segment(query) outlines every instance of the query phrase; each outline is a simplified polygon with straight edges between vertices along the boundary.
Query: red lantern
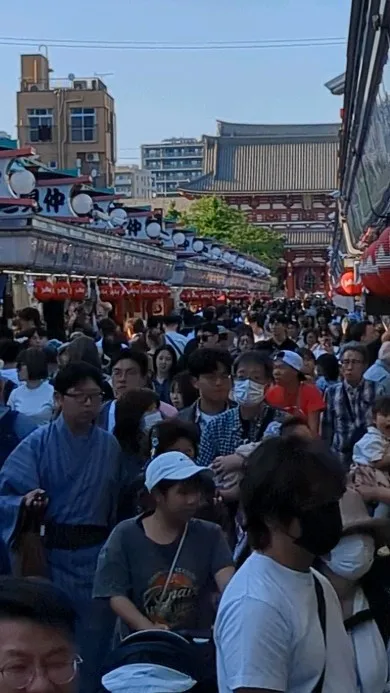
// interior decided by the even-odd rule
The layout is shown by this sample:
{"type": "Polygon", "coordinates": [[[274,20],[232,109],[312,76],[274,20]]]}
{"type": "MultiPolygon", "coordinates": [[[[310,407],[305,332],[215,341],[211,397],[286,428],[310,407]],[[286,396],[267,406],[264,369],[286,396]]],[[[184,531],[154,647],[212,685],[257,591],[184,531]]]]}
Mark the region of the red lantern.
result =
{"type": "Polygon", "coordinates": [[[362,257],[360,271],[362,282],[369,291],[375,295],[381,296],[385,296],[388,292],[386,285],[384,285],[378,273],[377,254],[379,247],[379,240],[370,245],[368,249],[364,252],[362,257]]]}
{"type": "Polygon", "coordinates": [[[100,299],[103,301],[117,301],[123,296],[124,292],[123,288],[120,284],[116,282],[109,283],[100,285],[99,289],[100,299]]]}
{"type": "Polygon", "coordinates": [[[390,227],[387,227],[382,233],[377,241],[378,247],[376,258],[378,270],[378,274],[383,286],[382,296],[390,296],[390,227]]]}
{"type": "Polygon", "coordinates": [[[71,282],[70,287],[71,296],[72,300],[78,301],[82,301],[85,299],[87,291],[86,286],[83,282],[79,281],[81,282],[73,281],[75,282],[71,282]]]}
{"type": "Polygon", "coordinates": [[[71,288],[69,282],[65,281],[57,281],[54,285],[55,299],[60,301],[64,301],[71,298],[71,288]]]}
{"type": "Polygon", "coordinates": [[[360,283],[356,284],[354,278],[354,274],[353,270],[347,270],[342,276],[340,282],[340,287],[344,293],[345,296],[351,296],[349,297],[357,296],[361,295],[362,291],[362,284],[360,283]]]}
{"type": "Polygon", "coordinates": [[[54,284],[45,280],[34,281],[34,297],[39,301],[44,301],[51,300],[55,299],[55,295],[54,284]]]}

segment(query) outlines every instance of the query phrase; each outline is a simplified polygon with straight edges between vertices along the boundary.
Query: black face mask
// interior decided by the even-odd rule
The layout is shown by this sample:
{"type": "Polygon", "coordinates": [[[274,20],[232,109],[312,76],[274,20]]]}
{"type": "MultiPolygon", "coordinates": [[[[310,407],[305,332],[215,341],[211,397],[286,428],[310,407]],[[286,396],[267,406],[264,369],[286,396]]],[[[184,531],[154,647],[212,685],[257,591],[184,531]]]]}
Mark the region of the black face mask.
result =
{"type": "Polygon", "coordinates": [[[340,541],[342,534],[342,520],[338,501],[334,501],[310,510],[304,511],[297,515],[301,525],[301,536],[294,542],[299,546],[316,556],[322,556],[328,554],[340,541]]]}

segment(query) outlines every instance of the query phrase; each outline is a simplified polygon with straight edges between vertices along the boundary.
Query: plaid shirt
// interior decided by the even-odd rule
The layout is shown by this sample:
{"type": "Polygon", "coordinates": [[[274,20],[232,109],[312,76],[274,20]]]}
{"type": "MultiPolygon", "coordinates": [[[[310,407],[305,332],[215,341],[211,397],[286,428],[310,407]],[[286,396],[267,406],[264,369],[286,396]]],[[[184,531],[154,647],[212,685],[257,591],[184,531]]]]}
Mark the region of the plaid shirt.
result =
{"type": "Polygon", "coordinates": [[[382,387],[374,383],[362,379],[359,385],[354,388],[346,383],[342,382],[329,386],[325,394],[326,407],[322,421],[322,437],[330,446],[333,451],[348,470],[352,459],[352,452],[354,436],[372,423],[372,406],[377,396],[382,395],[382,387]],[[348,396],[350,407],[345,403],[348,396]]]}
{"type": "Polygon", "coordinates": [[[245,437],[244,430],[240,414],[240,407],[233,408],[217,416],[206,425],[202,432],[198,462],[202,466],[210,466],[216,457],[221,456],[226,456],[234,453],[239,446],[249,442],[258,442],[261,437],[259,434],[264,419],[272,416],[273,420],[269,423],[262,437],[274,434],[279,427],[279,423],[283,421],[286,417],[285,412],[273,408],[268,405],[264,405],[260,417],[249,423],[249,435],[245,437]]]}

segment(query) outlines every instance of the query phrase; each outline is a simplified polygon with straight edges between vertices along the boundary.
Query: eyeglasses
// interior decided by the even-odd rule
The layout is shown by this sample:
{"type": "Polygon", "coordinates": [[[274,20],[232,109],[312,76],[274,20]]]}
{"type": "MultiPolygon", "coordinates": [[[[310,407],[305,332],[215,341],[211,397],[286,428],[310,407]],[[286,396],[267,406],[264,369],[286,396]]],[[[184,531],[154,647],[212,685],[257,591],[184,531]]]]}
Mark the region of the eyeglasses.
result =
{"type": "Polygon", "coordinates": [[[199,343],[203,342],[207,343],[212,336],[213,335],[209,335],[205,334],[207,335],[201,335],[196,337],[196,341],[199,343]]]}
{"type": "MultiPolygon", "coordinates": [[[[78,654],[74,658],[67,660],[60,660],[45,664],[40,664],[40,668],[48,681],[55,685],[64,685],[69,683],[74,680],[77,674],[79,666],[84,662],[78,654]]],[[[11,689],[16,690],[22,690],[29,687],[37,676],[37,670],[36,666],[29,663],[11,663],[5,665],[0,671],[2,678],[11,689]]]]}
{"type": "Polygon", "coordinates": [[[102,402],[104,394],[101,392],[95,392],[91,393],[65,393],[65,396],[73,399],[78,404],[86,404],[89,402],[92,404],[97,404],[102,402]]]}

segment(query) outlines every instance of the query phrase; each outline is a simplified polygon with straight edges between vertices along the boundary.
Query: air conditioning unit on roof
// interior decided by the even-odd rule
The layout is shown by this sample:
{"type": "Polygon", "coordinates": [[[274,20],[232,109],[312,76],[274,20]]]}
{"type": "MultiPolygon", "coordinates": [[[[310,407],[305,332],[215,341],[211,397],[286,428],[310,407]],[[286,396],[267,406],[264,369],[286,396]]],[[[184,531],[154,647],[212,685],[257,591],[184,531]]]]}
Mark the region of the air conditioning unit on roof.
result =
{"type": "Polygon", "coordinates": [[[86,161],[96,163],[100,161],[100,157],[99,153],[87,153],[86,156],[86,161]]]}

